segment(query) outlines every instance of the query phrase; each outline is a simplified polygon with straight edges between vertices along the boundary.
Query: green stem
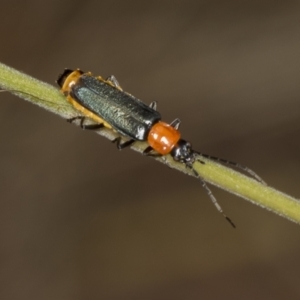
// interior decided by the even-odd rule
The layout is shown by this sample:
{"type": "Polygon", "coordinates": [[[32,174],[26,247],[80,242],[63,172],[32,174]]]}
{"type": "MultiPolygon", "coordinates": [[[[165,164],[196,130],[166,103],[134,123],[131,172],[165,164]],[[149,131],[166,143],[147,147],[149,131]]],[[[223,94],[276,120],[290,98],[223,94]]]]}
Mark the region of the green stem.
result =
{"type": "MultiPolygon", "coordinates": [[[[253,179],[233,170],[201,156],[201,160],[206,164],[195,162],[193,166],[200,176],[207,182],[217,186],[241,197],[297,223],[300,223],[300,201],[276,190],[268,186],[262,184],[253,179]]],[[[58,89],[50,85],[40,81],[2,64],[0,64],[0,87],[33,103],[65,118],[69,118],[80,114],[66,101],[66,98],[60,93],[58,89]]],[[[155,159],[171,167],[189,175],[195,176],[191,170],[187,169],[184,164],[175,162],[169,155],[164,157],[155,159]]],[[[131,148],[141,153],[148,145],[144,142],[136,142],[131,148]]],[[[106,129],[98,132],[99,134],[112,140],[116,135],[113,131],[106,129]]]]}

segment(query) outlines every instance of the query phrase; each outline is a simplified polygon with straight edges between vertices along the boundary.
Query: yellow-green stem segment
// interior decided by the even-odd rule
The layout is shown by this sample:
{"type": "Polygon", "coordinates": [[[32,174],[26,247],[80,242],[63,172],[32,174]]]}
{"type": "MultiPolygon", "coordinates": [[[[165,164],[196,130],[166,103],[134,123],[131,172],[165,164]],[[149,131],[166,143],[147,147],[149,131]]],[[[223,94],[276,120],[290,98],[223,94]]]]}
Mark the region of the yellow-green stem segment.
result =
{"type": "MultiPolygon", "coordinates": [[[[296,223],[300,223],[300,201],[276,190],[268,186],[262,184],[251,178],[208,159],[201,157],[201,161],[206,163],[195,162],[193,166],[200,176],[207,182],[217,186],[278,214],[296,223]]],[[[69,118],[80,115],[66,100],[59,90],[51,85],[47,84],[18,71],[0,63],[0,88],[6,91],[9,91],[18,96],[65,118],[69,118]]],[[[171,167],[189,175],[196,176],[183,164],[175,162],[169,155],[164,157],[155,159],[171,167]]],[[[112,130],[104,129],[96,132],[112,140],[116,135],[112,130]]],[[[131,148],[141,153],[148,145],[143,142],[135,142],[131,148]]]]}

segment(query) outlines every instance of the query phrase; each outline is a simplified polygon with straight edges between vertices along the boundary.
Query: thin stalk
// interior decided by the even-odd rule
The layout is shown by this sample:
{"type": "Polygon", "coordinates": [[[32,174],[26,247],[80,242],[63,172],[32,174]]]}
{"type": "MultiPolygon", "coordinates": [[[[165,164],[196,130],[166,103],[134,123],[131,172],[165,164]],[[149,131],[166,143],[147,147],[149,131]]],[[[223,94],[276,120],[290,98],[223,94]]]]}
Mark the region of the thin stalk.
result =
{"type": "MultiPolygon", "coordinates": [[[[300,201],[290,196],[280,192],[232,169],[219,164],[204,157],[200,158],[205,164],[196,161],[193,166],[196,171],[205,181],[209,183],[241,197],[251,202],[276,213],[296,223],[300,223],[300,201]]],[[[26,100],[57,114],[66,119],[80,115],[66,100],[59,90],[51,85],[47,84],[0,63],[0,87],[4,90],[8,91],[26,100]]],[[[161,162],[188,175],[195,176],[195,174],[183,164],[175,162],[169,155],[159,158],[154,158],[161,162]]],[[[147,143],[143,142],[137,142],[130,148],[141,153],[147,147],[147,143]]],[[[111,140],[115,138],[116,134],[111,130],[105,129],[97,132],[111,140]]]]}

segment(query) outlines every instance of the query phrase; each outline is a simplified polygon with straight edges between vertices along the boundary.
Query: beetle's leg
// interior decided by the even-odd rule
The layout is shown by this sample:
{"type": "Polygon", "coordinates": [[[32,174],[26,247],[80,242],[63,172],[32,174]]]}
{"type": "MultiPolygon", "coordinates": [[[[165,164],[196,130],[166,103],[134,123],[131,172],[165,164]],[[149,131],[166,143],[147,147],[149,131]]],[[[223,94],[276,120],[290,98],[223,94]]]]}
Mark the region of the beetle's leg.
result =
{"type": "Polygon", "coordinates": [[[74,117],[66,120],[70,123],[72,123],[77,120],[80,120],[80,126],[82,129],[91,130],[98,130],[104,127],[104,125],[103,123],[97,124],[84,125],[84,122],[86,118],[82,116],[76,116],[78,117],[74,117]]]}
{"type": "Polygon", "coordinates": [[[164,155],[161,154],[156,152],[151,152],[154,151],[152,147],[150,146],[148,146],[143,152],[142,154],[146,156],[156,157],[160,157],[164,155]]]}
{"type": "Polygon", "coordinates": [[[158,102],[154,101],[150,103],[149,106],[151,108],[156,111],[157,109],[157,103],[158,102]]]}
{"type": "Polygon", "coordinates": [[[175,129],[178,130],[181,122],[182,121],[178,118],[177,118],[171,122],[170,125],[171,126],[175,129]]]}
{"type": "Polygon", "coordinates": [[[148,155],[149,155],[152,150],[153,152],[153,148],[150,146],[148,146],[143,152],[142,154],[147,156],[148,155]]]}
{"type": "Polygon", "coordinates": [[[108,81],[111,83],[112,83],[112,85],[121,91],[123,91],[123,90],[120,85],[115,76],[113,75],[110,76],[105,80],[108,81]]]}
{"type": "Polygon", "coordinates": [[[115,138],[113,141],[112,139],[112,143],[116,143],[117,148],[120,150],[121,150],[132,145],[135,141],[134,139],[131,139],[122,143],[121,144],[122,138],[120,137],[115,138]]]}

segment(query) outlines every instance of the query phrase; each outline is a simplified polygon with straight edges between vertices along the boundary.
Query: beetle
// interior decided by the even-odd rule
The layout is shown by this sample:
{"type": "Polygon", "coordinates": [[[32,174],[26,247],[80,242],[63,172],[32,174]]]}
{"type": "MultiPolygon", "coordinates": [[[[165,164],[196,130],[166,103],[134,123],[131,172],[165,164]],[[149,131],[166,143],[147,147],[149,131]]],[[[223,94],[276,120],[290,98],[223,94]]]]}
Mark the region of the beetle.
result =
{"type": "Polygon", "coordinates": [[[235,226],[231,220],[224,212],[204,180],[193,167],[194,162],[198,161],[203,164],[201,156],[240,168],[248,173],[263,184],[264,182],[254,171],[237,163],[200,153],[192,149],[192,144],[181,138],[181,134],[178,130],[181,122],[178,118],[169,124],[165,122],[161,121],[161,116],[157,109],[157,104],[155,101],[147,105],[132,95],[124,91],[114,76],[110,76],[105,80],[101,76],[95,77],[89,72],[84,72],[79,69],[75,70],[65,69],[63,73],[58,77],[57,82],[66,98],[83,116],[77,116],[68,120],[72,122],[76,120],[80,120],[80,126],[84,129],[88,129],[97,130],[105,127],[113,130],[120,135],[113,141],[120,150],[131,145],[137,141],[146,141],[149,145],[143,152],[144,155],[155,156],[160,156],[170,154],[175,161],[185,164],[187,168],[191,169],[195,176],[200,179],[211,200],[217,209],[227,220],[234,228],[235,226]],[[86,118],[94,120],[97,124],[87,125],[83,124],[86,118]],[[127,140],[123,141],[124,136],[127,140]]]}

